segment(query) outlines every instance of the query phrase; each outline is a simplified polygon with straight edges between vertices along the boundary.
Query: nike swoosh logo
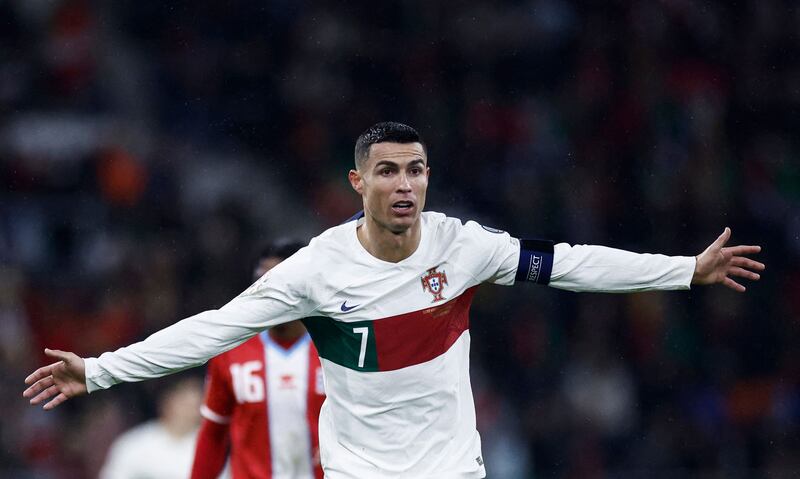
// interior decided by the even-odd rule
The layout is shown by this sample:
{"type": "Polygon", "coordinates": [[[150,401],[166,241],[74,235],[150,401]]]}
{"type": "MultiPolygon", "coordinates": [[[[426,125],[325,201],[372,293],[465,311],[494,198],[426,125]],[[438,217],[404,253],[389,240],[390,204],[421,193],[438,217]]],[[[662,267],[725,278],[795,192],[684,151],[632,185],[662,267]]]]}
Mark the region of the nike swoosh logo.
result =
{"type": "Polygon", "coordinates": [[[347,312],[359,306],[359,305],[348,306],[346,305],[346,301],[344,301],[341,306],[341,311],[343,312],[347,312]]]}

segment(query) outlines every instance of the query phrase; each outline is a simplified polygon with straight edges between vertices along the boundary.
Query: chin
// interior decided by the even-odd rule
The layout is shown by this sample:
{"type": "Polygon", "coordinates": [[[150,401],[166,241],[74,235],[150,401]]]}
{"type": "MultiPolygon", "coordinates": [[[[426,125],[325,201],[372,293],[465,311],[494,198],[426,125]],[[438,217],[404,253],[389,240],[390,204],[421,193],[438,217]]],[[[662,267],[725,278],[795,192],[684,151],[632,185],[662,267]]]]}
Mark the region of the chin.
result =
{"type": "Polygon", "coordinates": [[[390,223],[389,228],[390,231],[395,234],[401,234],[405,233],[408,229],[412,227],[417,219],[418,218],[407,217],[409,218],[402,218],[390,223]]]}

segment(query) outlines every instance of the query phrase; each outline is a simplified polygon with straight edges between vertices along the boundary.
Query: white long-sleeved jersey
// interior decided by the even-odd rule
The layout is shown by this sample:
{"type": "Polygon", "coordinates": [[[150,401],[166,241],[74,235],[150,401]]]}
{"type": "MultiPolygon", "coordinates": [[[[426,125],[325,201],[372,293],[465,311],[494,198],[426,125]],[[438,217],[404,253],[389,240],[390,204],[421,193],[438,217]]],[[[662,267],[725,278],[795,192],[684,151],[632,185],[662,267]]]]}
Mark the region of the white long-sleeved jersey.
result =
{"type": "Polygon", "coordinates": [[[477,285],[486,282],[508,285],[522,279],[569,290],[622,292],[689,288],[695,265],[695,258],[637,254],[605,247],[521,241],[507,234],[432,212],[422,213],[421,243],[411,256],[395,264],[372,257],[357,240],[355,220],[330,229],[272,270],[221,309],[204,312],[177,323],[136,344],[85,361],[89,392],[123,382],[157,377],[201,364],[270,326],[302,318],[320,353],[328,396],[322,408],[319,433],[322,462],[327,478],[477,478],[485,476],[469,376],[469,308],[477,285]]]}

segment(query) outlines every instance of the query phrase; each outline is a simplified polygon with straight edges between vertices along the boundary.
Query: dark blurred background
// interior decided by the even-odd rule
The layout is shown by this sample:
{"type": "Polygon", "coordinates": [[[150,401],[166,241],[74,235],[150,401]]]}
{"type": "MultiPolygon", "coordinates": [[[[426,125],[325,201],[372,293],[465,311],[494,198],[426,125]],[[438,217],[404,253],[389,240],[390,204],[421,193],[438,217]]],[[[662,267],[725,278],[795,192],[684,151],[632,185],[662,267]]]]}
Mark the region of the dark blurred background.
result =
{"type": "Polygon", "coordinates": [[[0,476],[19,478],[94,478],[113,437],[153,415],[158,381],[120,386],[45,414],[21,398],[24,375],[45,362],[44,345],[89,356],[130,343],[181,318],[223,304],[246,286],[255,252],[267,240],[287,236],[307,239],[357,212],[361,203],[346,181],[356,137],[374,122],[390,119],[413,124],[428,141],[432,174],[428,208],[528,236],[670,254],[697,254],[728,225],[737,244],[763,244],[767,273],[742,296],[720,287],[681,292],[628,295],[572,294],[534,286],[482,287],[473,309],[473,385],[489,478],[750,478],[800,477],[800,6],[791,0],[707,1],[346,1],[180,1],[0,0],[0,396],[0,476]]]}

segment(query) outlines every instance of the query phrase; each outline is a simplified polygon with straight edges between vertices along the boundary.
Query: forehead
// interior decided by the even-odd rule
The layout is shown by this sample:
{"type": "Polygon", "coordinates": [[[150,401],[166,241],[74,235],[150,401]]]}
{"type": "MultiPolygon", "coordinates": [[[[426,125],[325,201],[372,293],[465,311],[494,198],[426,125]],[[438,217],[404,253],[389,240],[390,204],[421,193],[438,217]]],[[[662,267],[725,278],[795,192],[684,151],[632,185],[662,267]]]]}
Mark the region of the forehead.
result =
{"type": "Polygon", "coordinates": [[[406,163],[420,159],[427,164],[427,158],[424,149],[421,144],[417,142],[411,143],[403,143],[383,142],[374,144],[370,146],[369,155],[365,166],[371,167],[381,161],[390,161],[394,163],[406,163]]]}

